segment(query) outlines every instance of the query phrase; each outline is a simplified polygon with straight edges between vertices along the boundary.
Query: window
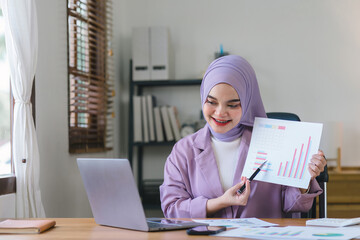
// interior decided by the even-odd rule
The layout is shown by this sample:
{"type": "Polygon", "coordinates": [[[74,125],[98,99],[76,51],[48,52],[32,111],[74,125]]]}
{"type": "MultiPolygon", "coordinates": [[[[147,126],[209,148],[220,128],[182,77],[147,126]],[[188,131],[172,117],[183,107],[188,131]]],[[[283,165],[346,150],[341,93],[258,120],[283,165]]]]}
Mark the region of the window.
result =
{"type": "Polygon", "coordinates": [[[7,61],[6,52],[5,40],[4,21],[2,12],[0,6],[0,117],[0,183],[0,195],[7,194],[15,192],[15,182],[14,169],[12,164],[11,151],[11,139],[12,115],[13,111],[12,104],[12,98],[10,88],[10,73],[9,66],[7,61]]]}
{"type": "Polygon", "coordinates": [[[113,65],[111,45],[112,30],[111,5],[111,1],[105,0],[101,1],[93,0],[68,0],[68,61],[69,125],[69,153],[98,152],[112,150],[113,129],[112,129],[114,113],[113,100],[114,96],[113,65]]]}

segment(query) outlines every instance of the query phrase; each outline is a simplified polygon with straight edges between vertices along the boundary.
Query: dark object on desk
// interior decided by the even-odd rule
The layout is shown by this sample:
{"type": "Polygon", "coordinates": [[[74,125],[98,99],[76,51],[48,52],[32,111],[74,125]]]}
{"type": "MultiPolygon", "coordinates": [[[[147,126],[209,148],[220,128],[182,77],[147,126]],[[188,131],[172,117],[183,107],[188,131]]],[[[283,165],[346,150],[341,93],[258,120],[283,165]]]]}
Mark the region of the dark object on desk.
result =
{"type": "MultiPolygon", "coordinates": [[[[265,164],[267,161],[266,159],[255,171],[250,177],[249,180],[251,182],[261,170],[261,169],[265,164]]],[[[246,184],[244,184],[237,192],[240,194],[242,194],[246,187],[246,184]]]]}
{"type": "Polygon", "coordinates": [[[188,235],[211,235],[219,233],[226,230],[226,227],[224,226],[199,226],[189,229],[186,231],[188,235]]]}
{"type": "MultiPolygon", "coordinates": [[[[316,179],[318,182],[323,192],[319,197],[319,218],[326,218],[327,216],[327,187],[326,185],[329,180],[327,165],[326,164],[324,171],[320,173],[320,174],[316,179]]],[[[284,120],[297,121],[301,121],[299,117],[295,114],[294,113],[282,112],[268,112],[267,115],[268,118],[284,120]]],[[[312,207],[309,212],[305,213],[301,213],[301,217],[304,218],[316,218],[316,210],[317,206],[316,199],[315,197],[314,200],[312,207]]]]}
{"type": "Polygon", "coordinates": [[[36,220],[30,219],[32,220],[14,219],[7,219],[7,220],[0,222],[0,235],[1,233],[10,234],[12,233],[19,234],[40,233],[45,231],[55,226],[56,222],[52,220],[36,220]]]}

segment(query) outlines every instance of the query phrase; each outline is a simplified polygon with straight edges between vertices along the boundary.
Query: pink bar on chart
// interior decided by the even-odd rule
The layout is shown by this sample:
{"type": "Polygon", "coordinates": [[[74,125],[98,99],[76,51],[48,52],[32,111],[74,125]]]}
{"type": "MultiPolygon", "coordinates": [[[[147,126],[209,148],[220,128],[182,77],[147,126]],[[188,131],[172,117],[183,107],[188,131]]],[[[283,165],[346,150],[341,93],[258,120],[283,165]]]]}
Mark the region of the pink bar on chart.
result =
{"type": "Polygon", "coordinates": [[[255,159],[262,160],[266,160],[266,158],[255,157],[257,158],[255,159]]]}
{"type": "Polygon", "coordinates": [[[293,169],[293,166],[296,154],[297,150],[297,148],[295,148],[294,154],[291,166],[288,177],[290,177],[291,173],[293,169]]]}
{"type": "Polygon", "coordinates": [[[302,154],[304,144],[303,143],[301,149],[300,153],[299,158],[296,169],[294,175],[294,179],[296,177],[298,169],[302,154]]]}
{"type": "Polygon", "coordinates": [[[280,174],[281,169],[282,165],[282,163],[281,161],[279,168],[277,176],[281,175],[280,174]]]}
{"type": "Polygon", "coordinates": [[[267,155],[267,153],[258,151],[257,154],[260,154],[267,155]]]}
{"type": "Polygon", "coordinates": [[[288,162],[289,161],[286,161],[285,168],[283,174],[284,177],[287,169],[288,163],[288,162]]]}
{"type": "Polygon", "coordinates": [[[308,142],[308,144],[305,157],[304,159],[304,163],[303,164],[301,173],[299,179],[301,179],[303,174],[304,169],[308,154],[310,144],[311,138],[311,137],[310,135],[308,142]]]}

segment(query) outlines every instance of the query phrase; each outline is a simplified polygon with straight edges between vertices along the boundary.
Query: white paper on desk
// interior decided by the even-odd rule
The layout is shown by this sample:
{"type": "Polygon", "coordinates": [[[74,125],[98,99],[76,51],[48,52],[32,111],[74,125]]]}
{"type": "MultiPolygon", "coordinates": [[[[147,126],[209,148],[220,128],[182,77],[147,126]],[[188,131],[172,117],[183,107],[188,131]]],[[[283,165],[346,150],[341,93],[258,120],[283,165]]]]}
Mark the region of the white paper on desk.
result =
{"type": "Polygon", "coordinates": [[[290,226],[288,227],[281,227],[259,228],[253,228],[243,227],[231,230],[225,231],[215,235],[215,236],[226,237],[242,237],[260,239],[298,239],[321,240],[328,239],[345,240],[354,238],[360,235],[360,228],[343,227],[345,228],[335,228],[313,227],[306,227],[290,226]]]}
{"type": "Polygon", "coordinates": [[[267,161],[258,175],[254,179],[256,180],[295,187],[302,188],[307,188],[311,177],[308,171],[308,164],[313,154],[318,152],[323,125],[319,123],[312,123],[261,118],[255,118],[252,136],[250,145],[246,161],[242,175],[249,178],[262,162],[267,161]]]}
{"type": "Polygon", "coordinates": [[[205,219],[207,220],[191,219],[196,222],[209,224],[209,226],[225,226],[229,228],[240,227],[245,227],[243,226],[252,227],[265,227],[276,226],[279,224],[276,224],[264,221],[257,218],[243,218],[239,219],[205,219]]]}

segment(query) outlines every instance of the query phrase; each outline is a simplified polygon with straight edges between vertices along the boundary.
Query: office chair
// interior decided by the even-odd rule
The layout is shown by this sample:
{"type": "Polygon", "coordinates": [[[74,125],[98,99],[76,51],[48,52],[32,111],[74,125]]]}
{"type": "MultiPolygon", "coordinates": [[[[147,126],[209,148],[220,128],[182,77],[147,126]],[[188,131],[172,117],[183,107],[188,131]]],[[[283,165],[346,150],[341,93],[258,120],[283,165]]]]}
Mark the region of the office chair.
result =
{"type": "MultiPolygon", "coordinates": [[[[323,172],[322,171],[318,177],[316,177],[316,178],[323,192],[319,197],[319,218],[326,218],[327,216],[327,187],[326,185],[329,179],[327,167],[327,165],[326,165],[323,172]]],[[[273,119],[287,120],[296,121],[301,121],[299,117],[295,114],[294,113],[282,112],[268,112],[266,117],[273,119]]],[[[316,210],[317,204],[316,199],[315,197],[313,203],[312,207],[309,212],[303,213],[301,213],[301,217],[304,218],[316,218],[316,210]]]]}

